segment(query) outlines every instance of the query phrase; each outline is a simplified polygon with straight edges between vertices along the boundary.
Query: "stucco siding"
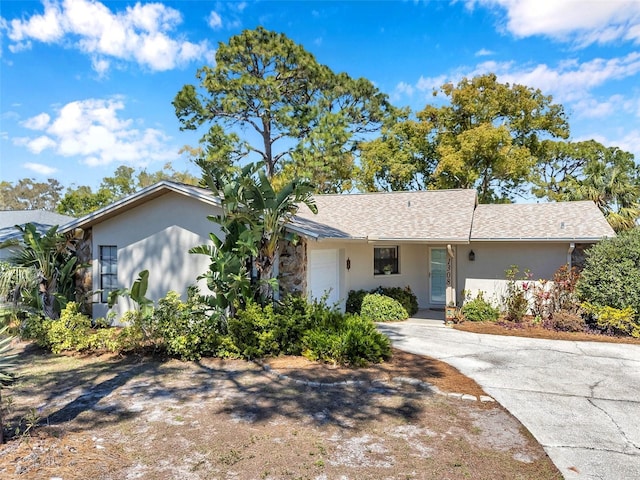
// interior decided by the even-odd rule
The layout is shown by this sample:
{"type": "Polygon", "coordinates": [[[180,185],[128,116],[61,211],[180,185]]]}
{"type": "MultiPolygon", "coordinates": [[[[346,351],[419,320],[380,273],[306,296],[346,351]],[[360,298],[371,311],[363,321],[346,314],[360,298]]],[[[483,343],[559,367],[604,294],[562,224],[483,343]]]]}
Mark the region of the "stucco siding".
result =
{"type": "MultiPolygon", "coordinates": [[[[129,288],[142,270],[149,270],[149,286],[146,297],[156,300],[164,297],[169,290],[174,290],[184,296],[189,285],[196,284],[196,278],[208,269],[209,259],[203,255],[194,255],[187,253],[190,248],[205,243],[209,243],[209,232],[220,230],[215,223],[209,221],[206,217],[217,213],[215,207],[185,196],[171,192],[98,224],[93,227],[93,274],[94,288],[98,289],[100,285],[99,258],[100,246],[109,245],[117,246],[118,286],[129,288]]],[[[93,310],[94,318],[106,315],[107,305],[99,302],[99,296],[95,296],[93,310]]],[[[127,299],[121,299],[116,311],[119,314],[133,307],[127,299]]]]}
{"type": "Polygon", "coordinates": [[[421,308],[429,307],[428,262],[429,249],[427,244],[399,244],[399,274],[387,275],[374,275],[374,247],[396,245],[391,243],[343,242],[320,242],[308,241],[308,249],[340,249],[339,269],[341,281],[340,290],[340,297],[343,304],[346,300],[349,291],[361,289],[370,290],[379,286],[390,287],[404,287],[409,286],[416,295],[421,308]],[[347,271],[346,264],[348,258],[352,267],[347,271]]]}
{"type": "Polygon", "coordinates": [[[462,290],[468,290],[473,298],[481,289],[485,294],[487,300],[499,301],[506,285],[505,271],[513,265],[517,265],[520,271],[530,270],[533,279],[551,279],[558,268],[567,263],[569,243],[537,242],[473,242],[465,247],[458,247],[457,282],[458,304],[462,302],[462,290]],[[472,249],[475,255],[475,261],[469,261],[469,253],[472,249]]]}

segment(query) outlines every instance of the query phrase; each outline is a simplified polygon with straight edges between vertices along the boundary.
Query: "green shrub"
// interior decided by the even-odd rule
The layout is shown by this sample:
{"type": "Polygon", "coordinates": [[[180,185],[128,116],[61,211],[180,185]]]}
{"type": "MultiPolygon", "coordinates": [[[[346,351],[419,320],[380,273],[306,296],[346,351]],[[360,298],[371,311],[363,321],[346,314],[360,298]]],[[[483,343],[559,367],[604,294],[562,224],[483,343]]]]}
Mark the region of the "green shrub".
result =
{"type": "Polygon", "coordinates": [[[369,293],[372,293],[362,289],[360,290],[353,290],[349,291],[348,296],[346,301],[346,305],[345,309],[346,313],[356,314],[360,314],[361,310],[362,302],[365,296],[369,293]]]}
{"type": "Polygon", "coordinates": [[[401,304],[409,315],[412,316],[418,312],[418,303],[416,295],[412,292],[411,287],[407,286],[403,288],[399,287],[379,287],[376,292],[396,300],[401,304]]]}
{"type": "Polygon", "coordinates": [[[408,314],[404,307],[396,300],[386,296],[376,293],[365,295],[362,303],[361,312],[362,317],[377,322],[404,320],[408,318],[408,314]]]}
{"type": "Polygon", "coordinates": [[[587,326],[585,320],[578,314],[565,310],[553,312],[550,318],[544,320],[543,323],[544,328],[558,331],[575,332],[583,332],[587,330],[587,326]]]}
{"type": "Polygon", "coordinates": [[[603,307],[585,302],[581,305],[585,311],[595,322],[596,327],[600,330],[608,334],[625,335],[631,336],[635,338],[640,338],[640,323],[637,319],[633,309],[629,307],[622,309],[606,306],[603,307]]]}
{"type": "Polygon", "coordinates": [[[87,338],[91,330],[91,319],[79,311],[80,306],[75,302],[68,302],[66,306],[62,311],[59,319],[47,322],[48,329],[46,335],[48,346],[53,353],[59,353],[63,351],[80,351],[88,349],[87,338]]]}
{"type": "Polygon", "coordinates": [[[640,314],[640,249],[640,228],[637,227],[628,231],[621,233],[616,237],[604,239],[587,250],[585,265],[580,275],[576,288],[580,300],[601,307],[610,307],[623,310],[629,306],[636,314],[640,314]]]}
{"type": "Polygon", "coordinates": [[[507,279],[507,291],[503,298],[505,319],[514,322],[521,322],[529,309],[529,303],[527,297],[527,291],[532,285],[530,281],[532,275],[526,269],[521,278],[518,278],[519,268],[517,265],[511,265],[509,269],[505,270],[505,274],[507,279]]]}
{"type": "Polygon", "coordinates": [[[145,332],[145,337],[155,348],[163,348],[169,355],[178,357],[184,360],[197,360],[204,356],[211,356],[216,354],[220,344],[220,329],[221,315],[215,311],[209,311],[209,307],[203,303],[195,290],[190,288],[188,298],[186,302],[181,301],[179,294],[173,291],[168,292],[166,296],[158,301],[158,306],[154,310],[150,321],[146,323],[145,332]]]}
{"type": "Polygon", "coordinates": [[[276,333],[277,322],[275,313],[272,305],[268,305],[264,308],[254,302],[248,302],[246,306],[242,309],[237,311],[236,317],[228,320],[228,326],[229,336],[232,341],[239,356],[250,359],[263,357],[269,355],[277,355],[280,350],[277,340],[276,333]]]}
{"type": "Polygon", "coordinates": [[[409,286],[403,288],[399,287],[383,287],[381,286],[368,292],[365,290],[351,290],[348,295],[346,303],[346,313],[360,314],[363,300],[368,293],[377,293],[397,300],[405,309],[408,314],[412,316],[418,311],[418,303],[417,298],[409,286]]]}
{"type": "Polygon", "coordinates": [[[20,330],[20,337],[24,340],[34,340],[38,346],[45,348],[49,348],[49,342],[48,344],[47,334],[51,320],[45,319],[43,315],[39,313],[29,313],[24,321],[22,322],[20,330]]]}
{"type": "Polygon", "coordinates": [[[482,291],[479,291],[476,297],[473,299],[466,301],[461,309],[461,312],[465,320],[474,321],[497,321],[500,313],[498,308],[494,307],[491,303],[484,299],[482,291]]]}
{"type": "Polygon", "coordinates": [[[303,340],[304,348],[303,354],[310,359],[352,366],[365,366],[370,363],[378,363],[391,357],[391,346],[389,338],[378,332],[373,322],[359,316],[345,315],[341,326],[334,330],[318,328],[308,331],[303,340]]]}

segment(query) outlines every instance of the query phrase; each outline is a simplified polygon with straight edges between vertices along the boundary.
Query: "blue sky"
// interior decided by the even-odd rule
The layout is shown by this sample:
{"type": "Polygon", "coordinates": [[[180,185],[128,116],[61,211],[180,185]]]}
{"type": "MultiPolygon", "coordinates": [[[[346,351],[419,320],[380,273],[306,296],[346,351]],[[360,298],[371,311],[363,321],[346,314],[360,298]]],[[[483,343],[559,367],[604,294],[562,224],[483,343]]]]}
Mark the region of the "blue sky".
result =
{"type": "Polygon", "coordinates": [[[181,132],[170,101],[185,83],[196,83],[195,71],[204,64],[213,65],[217,44],[244,30],[260,26],[286,34],[335,71],[370,79],[398,106],[410,106],[415,112],[434,100],[430,92],[442,83],[489,72],[496,73],[500,81],[537,87],[563,105],[570,119],[572,141],[591,139],[632,152],[640,160],[640,0],[524,0],[301,2],[260,1],[232,2],[196,1],[148,2],[77,0],[3,0],[0,4],[0,179],[13,182],[27,177],[42,181],[53,176],[66,186],[88,185],[95,187],[122,164],[154,171],[170,160],[176,170],[195,169],[179,151],[184,144],[197,145],[199,134],[181,132]]]}

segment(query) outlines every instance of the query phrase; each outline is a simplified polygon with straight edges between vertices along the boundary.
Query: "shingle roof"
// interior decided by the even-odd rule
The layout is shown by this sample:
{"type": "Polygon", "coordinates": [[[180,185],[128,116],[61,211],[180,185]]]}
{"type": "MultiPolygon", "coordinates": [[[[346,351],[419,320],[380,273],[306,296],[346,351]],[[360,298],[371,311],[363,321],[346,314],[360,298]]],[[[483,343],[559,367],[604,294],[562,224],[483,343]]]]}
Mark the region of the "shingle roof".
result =
{"type": "Polygon", "coordinates": [[[471,232],[471,240],[555,240],[583,240],[595,241],[605,237],[615,236],[614,232],[596,205],[590,201],[578,201],[576,202],[542,203],[534,204],[502,204],[478,205],[474,214],[473,226],[471,232]]]}
{"type": "Polygon", "coordinates": [[[61,227],[61,231],[68,231],[78,228],[87,228],[119,214],[123,211],[149,201],[170,192],[174,192],[194,198],[216,205],[220,203],[218,198],[213,196],[210,190],[196,186],[165,180],[156,183],[93,212],[76,220],[71,221],[61,227]]]}
{"type": "Polygon", "coordinates": [[[0,211],[0,242],[22,237],[22,233],[14,225],[24,226],[25,224],[30,223],[34,225],[39,233],[44,234],[52,225],[62,225],[75,219],[73,217],[43,210],[8,210],[4,211],[0,211]]]}
{"type": "Polygon", "coordinates": [[[432,190],[415,192],[394,192],[340,195],[316,195],[315,199],[319,212],[315,216],[306,206],[302,206],[289,228],[298,232],[314,238],[385,240],[468,242],[476,198],[475,190],[432,190]]]}

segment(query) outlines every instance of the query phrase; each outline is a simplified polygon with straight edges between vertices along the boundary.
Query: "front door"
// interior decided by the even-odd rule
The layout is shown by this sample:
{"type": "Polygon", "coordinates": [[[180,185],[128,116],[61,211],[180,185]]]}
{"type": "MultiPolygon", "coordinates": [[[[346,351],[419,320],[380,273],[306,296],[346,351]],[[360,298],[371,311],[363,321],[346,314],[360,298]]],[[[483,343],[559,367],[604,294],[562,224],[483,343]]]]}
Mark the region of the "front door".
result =
{"type": "Polygon", "coordinates": [[[445,248],[430,248],[430,269],[429,273],[430,279],[430,304],[435,305],[444,305],[446,302],[446,282],[447,254],[445,248]]]}
{"type": "Polygon", "coordinates": [[[340,299],[340,289],[338,263],[339,255],[337,249],[324,249],[322,250],[310,250],[309,255],[308,290],[309,298],[319,300],[326,296],[326,304],[331,307],[338,303],[340,299]]]}

